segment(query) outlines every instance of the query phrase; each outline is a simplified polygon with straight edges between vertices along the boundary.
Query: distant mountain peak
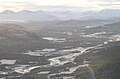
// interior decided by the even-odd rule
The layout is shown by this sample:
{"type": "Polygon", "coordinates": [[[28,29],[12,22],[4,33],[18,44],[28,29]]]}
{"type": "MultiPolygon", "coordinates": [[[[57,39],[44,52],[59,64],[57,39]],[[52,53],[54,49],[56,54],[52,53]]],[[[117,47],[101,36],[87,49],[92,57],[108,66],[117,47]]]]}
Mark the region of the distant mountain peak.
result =
{"type": "Polygon", "coordinates": [[[26,10],[22,10],[18,12],[21,13],[30,13],[34,11],[26,10]]]}
{"type": "Polygon", "coordinates": [[[120,12],[120,10],[118,9],[104,9],[99,12],[120,12]]]}
{"type": "Polygon", "coordinates": [[[14,13],[13,11],[9,10],[5,10],[1,13],[5,14],[14,13]]]}

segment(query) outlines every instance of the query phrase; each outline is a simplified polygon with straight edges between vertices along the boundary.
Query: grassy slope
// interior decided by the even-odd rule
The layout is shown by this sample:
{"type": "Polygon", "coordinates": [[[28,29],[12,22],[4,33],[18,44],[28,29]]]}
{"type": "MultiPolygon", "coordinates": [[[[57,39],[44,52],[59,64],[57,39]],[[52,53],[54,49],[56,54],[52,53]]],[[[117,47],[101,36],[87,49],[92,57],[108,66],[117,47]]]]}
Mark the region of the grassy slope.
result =
{"type": "MultiPolygon", "coordinates": [[[[95,73],[96,79],[119,79],[120,77],[120,46],[112,46],[105,49],[106,48],[104,48],[96,53],[91,53],[91,52],[85,55],[81,56],[80,56],[75,60],[78,62],[80,62],[81,59],[85,58],[91,61],[90,65],[93,69],[95,73]]],[[[75,73],[77,73],[77,77],[80,77],[82,79],[92,79],[90,73],[90,71],[89,70],[85,68],[82,68],[75,73]]]]}
{"type": "Polygon", "coordinates": [[[43,48],[46,47],[48,42],[46,41],[48,40],[43,40],[42,37],[39,36],[34,33],[30,32],[25,28],[16,24],[8,23],[0,23],[0,53],[4,53],[4,52],[8,53],[15,52],[23,52],[27,50],[34,50],[38,48],[39,46],[39,48],[43,48]]]}

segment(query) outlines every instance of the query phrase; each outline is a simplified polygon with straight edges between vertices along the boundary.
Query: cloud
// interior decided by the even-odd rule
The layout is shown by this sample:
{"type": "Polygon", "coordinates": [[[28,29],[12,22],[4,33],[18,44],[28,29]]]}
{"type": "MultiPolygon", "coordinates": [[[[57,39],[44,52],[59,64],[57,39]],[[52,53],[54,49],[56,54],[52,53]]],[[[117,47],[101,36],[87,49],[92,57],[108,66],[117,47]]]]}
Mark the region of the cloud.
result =
{"type": "Polygon", "coordinates": [[[46,10],[65,10],[63,9],[68,10],[66,9],[71,10],[99,10],[107,8],[112,8],[110,9],[118,7],[116,8],[120,9],[119,5],[120,7],[120,1],[118,0],[0,0],[0,10],[6,10],[4,9],[14,10],[16,11],[25,9],[30,10],[41,10],[39,9],[46,10]]]}
{"type": "Polygon", "coordinates": [[[93,1],[97,1],[108,2],[116,2],[120,1],[120,0],[88,0],[89,2],[93,1]]]}
{"type": "Polygon", "coordinates": [[[118,4],[113,4],[109,3],[107,4],[98,4],[101,6],[120,6],[119,2],[118,4]]]}

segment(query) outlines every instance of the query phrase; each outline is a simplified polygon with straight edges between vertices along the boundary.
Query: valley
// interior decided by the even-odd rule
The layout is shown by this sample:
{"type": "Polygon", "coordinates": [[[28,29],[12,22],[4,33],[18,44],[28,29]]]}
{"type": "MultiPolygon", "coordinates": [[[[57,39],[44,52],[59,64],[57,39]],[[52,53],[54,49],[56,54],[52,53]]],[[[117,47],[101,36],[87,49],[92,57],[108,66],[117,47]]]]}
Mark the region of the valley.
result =
{"type": "Polygon", "coordinates": [[[113,23],[109,21],[98,20],[90,21],[84,21],[68,20],[66,21],[49,21],[43,22],[45,21],[36,22],[32,21],[24,22],[4,22],[0,23],[0,79],[119,79],[120,77],[119,73],[120,73],[119,61],[120,57],[119,58],[120,44],[120,22],[115,22],[113,23]]]}

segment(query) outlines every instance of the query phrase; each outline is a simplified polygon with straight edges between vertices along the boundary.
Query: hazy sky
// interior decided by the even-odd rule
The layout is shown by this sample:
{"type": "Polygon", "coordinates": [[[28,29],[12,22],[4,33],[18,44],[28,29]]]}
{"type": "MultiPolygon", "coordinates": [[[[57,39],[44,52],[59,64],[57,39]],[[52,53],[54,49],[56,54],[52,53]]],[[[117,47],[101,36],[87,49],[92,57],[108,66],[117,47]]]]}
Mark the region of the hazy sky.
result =
{"type": "Polygon", "coordinates": [[[109,9],[120,9],[120,0],[0,0],[0,11],[7,10],[19,11],[20,10],[83,10],[81,11],[88,10],[94,10],[109,9]]]}

